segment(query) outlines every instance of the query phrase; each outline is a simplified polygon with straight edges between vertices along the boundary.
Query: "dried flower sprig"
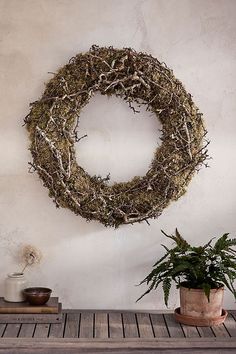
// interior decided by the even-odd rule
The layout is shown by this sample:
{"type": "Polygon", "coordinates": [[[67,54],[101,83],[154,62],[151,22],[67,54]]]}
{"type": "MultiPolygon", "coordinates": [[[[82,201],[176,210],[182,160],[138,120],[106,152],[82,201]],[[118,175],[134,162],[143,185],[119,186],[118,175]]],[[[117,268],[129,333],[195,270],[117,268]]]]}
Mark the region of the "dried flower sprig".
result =
{"type": "Polygon", "coordinates": [[[25,270],[28,266],[31,266],[40,263],[40,262],[42,258],[42,254],[40,250],[35,247],[31,245],[27,245],[23,247],[22,252],[21,258],[24,264],[24,266],[21,272],[23,274],[25,270]]]}

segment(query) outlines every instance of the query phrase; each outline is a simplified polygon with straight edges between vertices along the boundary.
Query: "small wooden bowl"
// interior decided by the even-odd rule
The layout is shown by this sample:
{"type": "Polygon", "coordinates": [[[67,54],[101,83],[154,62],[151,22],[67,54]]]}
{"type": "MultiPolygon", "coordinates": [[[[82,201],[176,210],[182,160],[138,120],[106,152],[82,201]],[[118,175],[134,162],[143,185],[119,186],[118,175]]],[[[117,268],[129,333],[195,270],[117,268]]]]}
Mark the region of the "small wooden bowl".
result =
{"type": "Polygon", "coordinates": [[[49,299],[51,295],[52,291],[51,289],[43,287],[30,287],[32,288],[27,288],[23,290],[23,293],[25,297],[26,301],[28,301],[31,305],[38,306],[46,304],[46,303],[49,299]]]}

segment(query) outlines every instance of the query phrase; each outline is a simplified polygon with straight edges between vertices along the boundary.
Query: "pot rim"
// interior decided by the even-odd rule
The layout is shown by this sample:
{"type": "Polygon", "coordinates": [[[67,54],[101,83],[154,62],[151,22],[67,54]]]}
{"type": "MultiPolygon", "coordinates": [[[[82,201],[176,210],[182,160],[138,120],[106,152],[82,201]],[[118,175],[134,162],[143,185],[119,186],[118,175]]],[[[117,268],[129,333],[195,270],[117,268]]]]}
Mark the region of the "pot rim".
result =
{"type": "Polygon", "coordinates": [[[6,274],[9,276],[7,277],[14,278],[23,278],[24,277],[24,273],[20,272],[13,272],[6,274]]]}
{"type": "Polygon", "coordinates": [[[176,320],[176,321],[187,325],[194,326],[213,326],[218,325],[224,322],[225,318],[227,317],[228,313],[225,309],[222,308],[221,316],[217,316],[213,318],[205,318],[201,317],[197,318],[192,316],[184,315],[180,313],[180,307],[179,307],[174,310],[174,317],[176,320]]]}
{"type": "MultiPolygon", "coordinates": [[[[178,288],[182,289],[181,288],[189,290],[187,291],[196,292],[204,292],[204,289],[200,288],[201,289],[197,288],[194,288],[185,286],[181,284],[180,283],[180,287],[178,288]]],[[[217,288],[212,288],[211,287],[210,292],[224,291],[224,287],[223,285],[217,288]]]]}

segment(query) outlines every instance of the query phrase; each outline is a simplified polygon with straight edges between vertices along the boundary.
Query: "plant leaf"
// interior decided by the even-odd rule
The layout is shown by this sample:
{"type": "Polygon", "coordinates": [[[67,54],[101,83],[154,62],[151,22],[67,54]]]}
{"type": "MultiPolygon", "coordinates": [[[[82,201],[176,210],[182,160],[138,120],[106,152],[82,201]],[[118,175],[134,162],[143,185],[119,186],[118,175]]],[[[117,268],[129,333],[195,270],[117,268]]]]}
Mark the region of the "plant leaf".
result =
{"type": "Polygon", "coordinates": [[[210,294],[211,286],[207,283],[203,283],[202,285],[202,289],[203,289],[206,296],[208,300],[209,303],[210,301],[210,294]]]}
{"type": "Polygon", "coordinates": [[[168,306],[169,295],[170,293],[172,279],[168,277],[164,279],[163,282],[162,286],[164,294],[164,301],[166,306],[168,306]]]}

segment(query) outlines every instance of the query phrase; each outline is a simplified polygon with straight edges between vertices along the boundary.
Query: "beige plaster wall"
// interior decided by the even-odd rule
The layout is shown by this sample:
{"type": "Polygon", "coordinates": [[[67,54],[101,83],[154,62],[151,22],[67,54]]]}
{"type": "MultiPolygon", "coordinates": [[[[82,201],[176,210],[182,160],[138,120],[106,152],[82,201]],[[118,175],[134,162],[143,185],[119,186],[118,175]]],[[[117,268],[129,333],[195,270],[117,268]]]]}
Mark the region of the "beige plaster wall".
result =
{"type": "MultiPolygon", "coordinates": [[[[177,227],[189,241],[197,244],[228,231],[236,237],[236,158],[235,121],[236,107],[235,91],[236,71],[236,1],[223,0],[33,0],[0,0],[0,211],[0,295],[3,289],[3,281],[6,274],[19,268],[16,257],[22,244],[29,243],[41,248],[44,257],[40,266],[28,270],[27,275],[30,285],[49,285],[63,302],[64,307],[95,308],[151,309],[164,308],[161,291],[151,295],[136,304],[135,300],[145,288],[134,287],[146,274],[155,260],[162,252],[161,243],[166,242],[160,232],[160,228],[170,233],[177,227]],[[168,208],[158,220],[152,220],[149,226],[145,223],[119,227],[118,231],[106,228],[96,222],[89,223],[67,210],[56,209],[36,174],[27,174],[27,164],[31,159],[28,149],[29,142],[26,131],[21,127],[24,116],[28,113],[28,104],[39,98],[52,71],[63,65],[77,52],[86,51],[94,43],[100,45],[127,46],[150,53],[168,64],[193,96],[204,115],[210,139],[211,168],[202,170],[193,180],[186,195],[168,208]]],[[[133,114],[124,103],[112,98],[108,101],[97,95],[85,109],[81,119],[81,132],[89,135],[88,139],[81,142],[77,150],[79,163],[91,173],[106,174],[111,171],[112,180],[126,180],[137,174],[143,174],[147,168],[158,140],[160,124],[143,110],[139,116],[133,114]]],[[[178,305],[175,289],[171,295],[170,309],[178,305]]],[[[233,298],[226,293],[226,307],[235,307],[233,298]]]]}

